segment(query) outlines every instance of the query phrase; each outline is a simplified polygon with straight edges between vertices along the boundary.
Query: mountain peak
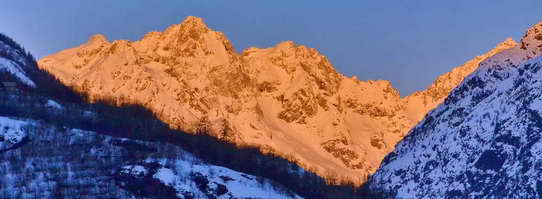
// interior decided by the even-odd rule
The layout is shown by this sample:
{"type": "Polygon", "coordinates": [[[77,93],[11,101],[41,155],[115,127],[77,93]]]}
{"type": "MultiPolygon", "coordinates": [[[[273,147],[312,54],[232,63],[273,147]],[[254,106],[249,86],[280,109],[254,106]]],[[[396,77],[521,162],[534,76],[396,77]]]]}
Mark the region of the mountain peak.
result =
{"type": "Polygon", "coordinates": [[[159,37],[162,33],[158,31],[151,31],[153,32],[148,32],[148,33],[144,35],[143,40],[146,39],[152,38],[159,37]]]}
{"type": "Polygon", "coordinates": [[[188,27],[198,29],[208,29],[208,27],[205,22],[204,22],[202,18],[197,17],[193,16],[188,16],[180,25],[184,27],[188,27]]]}
{"type": "Polygon", "coordinates": [[[516,46],[518,43],[516,41],[509,37],[510,38],[506,38],[505,41],[502,42],[497,45],[496,48],[506,48],[506,49],[516,46]]]}
{"type": "Polygon", "coordinates": [[[178,37],[182,35],[188,36],[194,38],[198,38],[201,34],[209,32],[210,30],[203,20],[202,18],[191,16],[189,16],[179,24],[176,24],[169,27],[161,34],[167,37],[178,37]]]}
{"type": "Polygon", "coordinates": [[[540,51],[542,48],[542,22],[536,24],[530,28],[528,30],[521,40],[521,49],[525,50],[536,51],[540,51]]]}
{"type": "Polygon", "coordinates": [[[282,41],[284,42],[280,42],[277,46],[278,48],[282,48],[286,47],[287,48],[292,47],[296,45],[295,42],[291,41],[282,41]]]}
{"type": "Polygon", "coordinates": [[[92,36],[91,36],[89,40],[89,43],[108,43],[108,41],[105,35],[101,34],[96,34],[92,36]]]}

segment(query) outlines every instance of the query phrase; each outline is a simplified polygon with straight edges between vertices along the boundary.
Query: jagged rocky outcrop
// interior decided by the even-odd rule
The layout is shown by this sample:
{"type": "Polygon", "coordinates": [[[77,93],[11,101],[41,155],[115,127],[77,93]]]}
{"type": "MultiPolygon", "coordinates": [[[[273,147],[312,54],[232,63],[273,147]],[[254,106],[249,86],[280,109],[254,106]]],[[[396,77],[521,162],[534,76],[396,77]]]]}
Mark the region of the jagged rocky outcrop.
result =
{"type": "Polygon", "coordinates": [[[475,72],[469,76],[452,92],[440,106],[434,110],[399,143],[394,151],[385,158],[381,167],[367,184],[371,190],[388,194],[390,197],[403,198],[542,198],[542,186],[540,167],[542,163],[541,151],[542,147],[541,137],[542,121],[541,81],[542,73],[542,22],[530,28],[517,46],[497,54],[483,61],[475,72]]]}
{"type": "MultiPolygon", "coordinates": [[[[361,183],[377,168],[383,158],[408,131],[433,105],[419,105],[419,99],[404,100],[388,81],[362,81],[339,74],[328,60],[316,50],[287,41],[270,48],[250,48],[238,54],[223,34],[209,29],[200,18],[189,17],[180,24],[171,26],[163,32],[151,32],[138,41],[109,41],[102,35],[93,36],[88,42],[76,48],[65,50],[40,60],[39,65],[60,79],[63,83],[89,96],[89,100],[106,99],[118,104],[133,103],[144,105],[172,127],[193,133],[207,132],[223,140],[243,145],[256,146],[266,153],[272,153],[289,159],[333,182],[340,179],[361,183]]],[[[510,40],[493,51],[500,51],[513,45],[510,40]]],[[[453,77],[459,80],[469,73],[466,69],[453,77]]],[[[445,95],[435,96],[432,103],[438,103],[445,95]]],[[[477,60],[468,66],[475,67],[477,60]]],[[[447,88],[437,92],[445,93],[447,88]]]]}

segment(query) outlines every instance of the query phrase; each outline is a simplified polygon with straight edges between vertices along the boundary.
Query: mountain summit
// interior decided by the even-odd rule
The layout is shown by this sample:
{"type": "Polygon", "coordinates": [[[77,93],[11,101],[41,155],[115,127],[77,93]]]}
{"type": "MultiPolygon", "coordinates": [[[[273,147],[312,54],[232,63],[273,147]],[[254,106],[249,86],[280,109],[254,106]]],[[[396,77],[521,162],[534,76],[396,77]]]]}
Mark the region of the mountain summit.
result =
{"type": "MultiPolygon", "coordinates": [[[[133,103],[144,105],[172,127],[191,133],[205,132],[220,139],[244,146],[255,146],[265,153],[270,153],[284,157],[299,164],[303,167],[327,178],[331,183],[338,183],[342,180],[360,183],[364,182],[367,176],[375,171],[383,158],[421,117],[436,105],[419,105],[416,99],[406,100],[401,98],[398,91],[387,81],[361,81],[356,78],[348,78],[337,72],[327,58],[314,49],[288,41],[269,48],[250,48],[241,53],[236,53],[232,45],[223,34],[209,29],[199,17],[189,17],[180,24],[171,26],[163,32],[150,32],[139,41],[115,41],[111,43],[94,37],[91,41],[100,40],[99,44],[86,44],[45,57],[39,63],[41,67],[53,74],[66,84],[87,95],[89,100],[107,100],[118,105],[133,103]]],[[[469,74],[470,69],[453,75],[454,81],[432,98],[434,104],[439,103],[451,88],[469,74]]],[[[468,66],[474,68],[488,55],[471,62],[468,66]]],[[[499,52],[514,45],[510,42],[494,50],[499,52]]],[[[420,99],[427,99],[431,92],[420,92],[420,99]]]]}

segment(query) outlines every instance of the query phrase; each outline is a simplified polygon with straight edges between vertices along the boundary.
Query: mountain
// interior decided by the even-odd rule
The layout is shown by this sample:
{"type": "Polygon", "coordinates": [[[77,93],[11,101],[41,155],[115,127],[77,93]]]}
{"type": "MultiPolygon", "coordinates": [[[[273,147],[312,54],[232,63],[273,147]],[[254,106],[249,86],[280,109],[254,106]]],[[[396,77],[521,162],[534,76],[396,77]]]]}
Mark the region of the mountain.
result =
{"type": "MultiPolygon", "coordinates": [[[[45,57],[39,61],[39,66],[57,77],[65,84],[86,95],[89,101],[107,100],[113,104],[139,104],[149,109],[173,128],[196,134],[200,132],[205,132],[222,140],[242,146],[258,147],[263,152],[284,157],[308,170],[323,176],[331,183],[352,182],[360,184],[378,168],[384,156],[393,150],[395,145],[424,115],[444,98],[446,93],[482,60],[491,55],[484,55],[468,63],[460,70],[451,72],[449,84],[443,86],[438,82],[433,90],[418,93],[412,97],[403,99],[388,81],[361,81],[354,77],[348,78],[337,72],[327,58],[314,49],[287,41],[270,48],[250,48],[240,53],[235,52],[233,46],[222,33],[211,30],[199,17],[189,17],[180,24],[171,26],[163,32],[151,32],[138,41],[109,41],[102,35],[95,35],[85,44],[45,57]]],[[[494,54],[514,45],[513,41],[506,41],[488,54],[494,54]]]]}
{"type": "MultiPolygon", "coordinates": [[[[80,102],[72,102],[72,93],[53,81],[41,86],[43,80],[55,80],[49,75],[41,72],[32,56],[7,36],[1,35],[0,60],[4,60],[0,69],[0,80],[14,82],[18,85],[16,90],[0,88],[0,198],[74,198],[83,196],[87,198],[302,198],[287,187],[270,179],[237,171],[209,163],[211,159],[206,157],[200,158],[189,152],[203,147],[195,144],[206,138],[198,137],[179,139],[166,136],[172,133],[163,129],[163,125],[140,109],[133,107],[117,108],[99,104],[88,104],[80,102]],[[149,130],[158,133],[161,139],[140,135],[147,135],[149,130]],[[66,93],[51,99],[50,95],[61,91],[66,93]],[[183,141],[190,141],[193,147],[187,146],[183,141]]],[[[275,168],[285,180],[292,180],[283,176],[292,175],[311,178],[304,170],[288,165],[293,174],[287,173],[275,168]]],[[[222,147],[221,153],[236,153],[270,164],[264,157],[254,157],[243,151],[229,151],[222,147]]],[[[214,150],[213,141],[206,141],[206,147],[214,150]]],[[[275,167],[281,167],[281,160],[274,160],[275,167]]],[[[237,157],[231,155],[229,161],[240,161],[237,157]]],[[[245,165],[252,166],[251,161],[245,161],[245,165]]]]}
{"type": "Polygon", "coordinates": [[[397,145],[395,150],[386,157],[381,167],[368,182],[369,189],[386,194],[390,197],[402,198],[542,198],[541,160],[542,102],[541,82],[542,72],[542,22],[531,27],[522,39],[520,44],[510,49],[498,53],[482,62],[477,70],[466,78],[436,109],[432,111],[397,145]]]}

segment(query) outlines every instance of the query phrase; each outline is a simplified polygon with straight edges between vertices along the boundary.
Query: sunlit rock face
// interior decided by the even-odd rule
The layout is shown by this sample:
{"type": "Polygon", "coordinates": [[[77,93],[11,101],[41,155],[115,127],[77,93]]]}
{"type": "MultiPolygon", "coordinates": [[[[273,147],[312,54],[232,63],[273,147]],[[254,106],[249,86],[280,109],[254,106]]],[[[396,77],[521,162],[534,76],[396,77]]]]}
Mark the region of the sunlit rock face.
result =
{"type": "Polygon", "coordinates": [[[531,28],[523,38],[520,45],[497,54],[483,61],[475,72],[469,76],[434,110],[399,143],[394,151],[387,156],[379,169],[368,183],[372,190],[389,194],[389,197],[408,198],[540,198],[542,193],[541,183],[542,149],[541,135],[542,125],[542,104],[541,97],[542,75],[541,38],[539,29],[542,29],[541,23],[531,28]]]}
{"type": "Polygon", "coordinates": [[[163,32],[151,32],[138,41],[109,41],[102,35],[93,36],[86,44],[42,58],[39,63],[40,67],[52,73],[67,85],[89,96],[90,100],[109,100],[116,104],[133,103],[144,105],[172,127],[191,133],[206,132],[220,139],[241,145],[258,146],[264,153],[272,153],[296,162],[305,168],[325,177],[331,182],[350,181],[360,184],[377,169],[384,156],[393,150],[396,143],[430,110],[443,100],[446,95],[485,58],[515,45],[513,41],[507,41],[488,53],[469,62],[459,72],[455,70],[448,76],[441,77],[430,90],[421,92],[410,98],[402,99],[396,89],[387,81],[362,81],[339,74],[327,58],[314,49],[288,41],[269,48],[250,48],[238,54],[223,33],[211,30],[199,17],[189,17],[180,24],[171,26],[163,32]],[[440,86],[440,81],[447,82],[445,86],[440,86]]]}

